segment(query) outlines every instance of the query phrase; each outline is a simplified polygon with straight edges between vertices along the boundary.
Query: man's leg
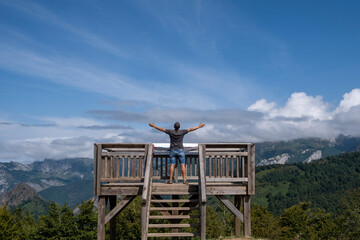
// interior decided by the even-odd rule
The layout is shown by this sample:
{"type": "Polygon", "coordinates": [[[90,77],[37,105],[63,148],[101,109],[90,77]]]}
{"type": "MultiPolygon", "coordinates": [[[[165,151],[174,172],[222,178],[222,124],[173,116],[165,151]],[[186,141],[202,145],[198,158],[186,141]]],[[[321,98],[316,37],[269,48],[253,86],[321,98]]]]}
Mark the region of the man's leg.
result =
{"type": "Polygon", "coordinates": [[[181,172],[183,177],[183,181],[186,182],[186,171],[185,164],[180,164],[181,166],[181,172]]]}
{"type": "Polygon", "coordinates": [[[170,164],[170,180],[168,181],[172,182],[173,174],[175,166],[175,164],[170,164]]]}

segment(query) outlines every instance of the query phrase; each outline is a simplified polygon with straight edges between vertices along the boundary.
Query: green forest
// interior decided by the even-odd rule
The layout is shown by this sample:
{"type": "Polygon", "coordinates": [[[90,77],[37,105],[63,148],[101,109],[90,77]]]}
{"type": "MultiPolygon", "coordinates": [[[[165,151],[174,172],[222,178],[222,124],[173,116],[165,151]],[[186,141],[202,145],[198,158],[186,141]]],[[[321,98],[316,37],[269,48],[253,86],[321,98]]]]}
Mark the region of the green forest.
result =
{"type": "MultiPolygon", "coordinates": [[[[253,236],[269,239],[315,239],[360,239],[360,153],[350,153],[337,156],[329,157],[310,164],[304,164],[300,163],[288,165],[259,167],[256,172],[256,195],[252,197],[251,218],[253,236]]],[[[82,202],[77,211],[65,204],[61,205],[51,202],[46,213],[39,216],[33,216],[24,208],[7,209],[6,206],[0,208],[0,239],[96,239],[97,214],[92,201],[82,202]]],[[[234,235],[234,217],[227,208],[214,198],[209,197],[207,207],[207,239],[220,239],[221,237],[234,235]]],[[[140,199],[137,198],[117,216],[117,233],[118,239],[141,239],[141,210],[140,199]]]]}

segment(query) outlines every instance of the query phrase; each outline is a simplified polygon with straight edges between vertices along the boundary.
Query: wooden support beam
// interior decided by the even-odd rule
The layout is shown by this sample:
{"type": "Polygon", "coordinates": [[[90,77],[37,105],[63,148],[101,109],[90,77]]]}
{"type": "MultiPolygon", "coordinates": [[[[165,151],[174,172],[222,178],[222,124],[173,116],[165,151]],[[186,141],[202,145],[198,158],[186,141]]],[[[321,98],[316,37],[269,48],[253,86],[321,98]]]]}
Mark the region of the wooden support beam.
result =
{"type": "MultiPolygon", "coordinates": [[[[110,240],[116,240],[116,218],[114,215],[110,220],[110,240]]],[[[110,212],[116,207],[117,197],[118,196],[110,196],[109,198],[110,212]]],[[[105,218],[105,225],[107,221],[106,220],[106,215],[105,218]]]]}
{"type": "Polygon", "coordinates": [[[244,221],[244,217],[242,213],[232,204],[230,200],[226,198],[222,195],[216,195],[216,196],[230,211],[242,222],[244,221]]]}
{"type": "Polygon", "coordinates": [[[249,144],[248,149],[248,155],[249,153],[248,160],[248,166],[247,164],[248,170],[248,195],[254,195],[255,193],[255,145],[253,144],[249,144]]]}
{"type": "Polygon", "coordinates": [[[105,240],[105,219],[106,201],[106,197],[102,196],[99,196],[98,205],[98,216],[97,233],[97,240],[105,240]]]}
{"type": "MultiPolygon", "coordinates": [[[[109,222],[111,219],[116,217],[129,203],[136,198],[136,194],[135,196],[125,196],[124,199],[119,202],[116,206],[112,208],[111,197],[110,200],[110,212],[106,215],[105,220],[105,224],[109,222]]],[[[116,200],[115,203],[116,205],[116,200]]]]}
{"type": "Polygon", "coordinates": [[[248,195],[244,196],[243,195],[244,213],[244,235],[247,236],[251,236],[251,225],[250,208],[250,196],[248,195]]]}
{"type": "MultiPolygon", "coordinates": [[[[235,236],[241,236],[242,232],[241,229],[242,228],[242,224],[239,218],[235,216],[235,236]]],[[[241,209],[241,197],[240,195],[236,195],[235,194],[234,199],[235,208],[240,211],[241,209]]]]}
{"type": "Polygon", "coordinates": [[[206,203],[200,203],[200,232],[201,240],[206,240],[206,203]]]}
{"type": "Polygon", "coordinates": [[[97,146],[97,155],[96,159],[97,163],[96,168],[96,177],[95,175],[96,180],[96,184],[95,195],[100,195],[101,186],[101,182],[100,181],[102,169],[101,170],[102,164],[102,158],[101,154],[102,150],[102,146],[103,145],[99,144],[97,146]]]}

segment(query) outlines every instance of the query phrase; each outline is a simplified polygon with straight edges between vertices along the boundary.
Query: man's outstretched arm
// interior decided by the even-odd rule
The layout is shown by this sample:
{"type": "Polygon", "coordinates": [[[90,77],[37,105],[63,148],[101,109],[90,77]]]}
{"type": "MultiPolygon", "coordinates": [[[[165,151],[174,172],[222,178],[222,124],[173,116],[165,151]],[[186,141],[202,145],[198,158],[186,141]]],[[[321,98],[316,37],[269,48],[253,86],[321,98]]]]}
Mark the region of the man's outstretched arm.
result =
{"type": "Polygon", "coordinates": [[[188,132],[194,131],[205,126],[205,124],[204,123],[200,123],[199,126],[191,128],[188,129],[188,132]]]}
{"type": "Polygon", "coordinates": [[[165,132],[166,132],[165,129],[157,126],[153,123],[149,123],[149,126],[154,128],[160,131],[165,132]]]}

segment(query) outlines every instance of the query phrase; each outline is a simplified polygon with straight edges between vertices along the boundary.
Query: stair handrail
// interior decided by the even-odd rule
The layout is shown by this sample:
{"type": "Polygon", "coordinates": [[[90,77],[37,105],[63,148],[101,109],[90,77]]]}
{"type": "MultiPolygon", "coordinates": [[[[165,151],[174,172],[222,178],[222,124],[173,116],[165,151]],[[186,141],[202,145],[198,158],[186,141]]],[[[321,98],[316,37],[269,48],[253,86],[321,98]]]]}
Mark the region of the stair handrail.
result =
{"type": "Polygon", "coordinates": [[[146,162],[144,178],[143,190],[142,195],[142,203],[145,204],[149,196],[150,191],[150,186],[152,178],[152,165],[153,155],[152,148],[152,144],[147,144],[147,149],[146,162]]]}
{"type": "Polygon", "coordinates": [[[199,192],[200,196],[199,197],[200,203],[205,204],[206,202],[206,189],[205,170],[205,160],[206,162],[205,155],[205,145],[203,144],[199,144],[198,148],[199,158],[199,166],[198,171],[199,171],[198,175],[199,187],[199,192]]]}
{"type": "Polygon", "coordinates": [[[153,144],[147,144],[146,159],[146,165],[145,169],[144,180],[142,196],[141,203],[142,201],[142,240],[146,240],[147,238],[148,228],[149,212],[150,204],[151,192],[153,169],[153,154],[152,150],[153,144]]]}

